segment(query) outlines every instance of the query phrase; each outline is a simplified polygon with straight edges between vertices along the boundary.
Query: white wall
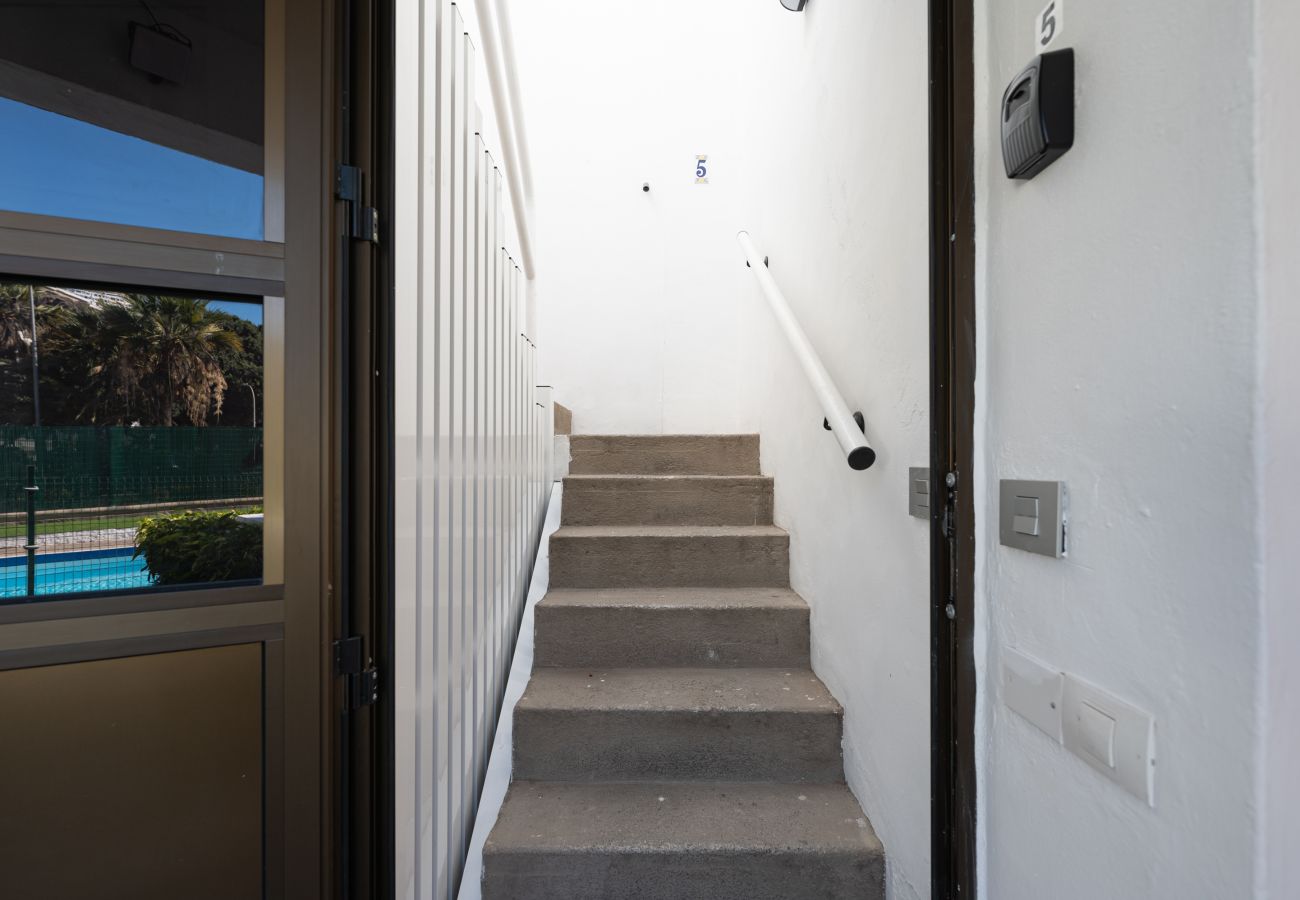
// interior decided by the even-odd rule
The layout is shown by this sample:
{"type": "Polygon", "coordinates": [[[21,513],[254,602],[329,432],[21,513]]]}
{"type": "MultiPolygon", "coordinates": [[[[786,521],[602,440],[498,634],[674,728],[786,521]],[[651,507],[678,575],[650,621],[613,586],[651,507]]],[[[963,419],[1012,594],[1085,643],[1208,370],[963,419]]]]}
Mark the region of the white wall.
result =
{"type": "Polygon", "coordinates": [[[804,14],[790,14],[774,1],[723,0],[686,7],[629,0],[602,0],[556,12],[545,4],[512,2],[537,183],[539,328],[547,347],[545,379],[573,412],[577,433],[761,432],[763,471],[776,477],[776,521],[792,532],[792,582],[812,606],[814,666],[846,709],[846,776],[888,850],[892,898],[929,896],[929,689],[927,524],[907,516],[906,469],[927,461],[927,160],[926,5],[907,0],[860,3],[812,2],[804,14]],[[741,227],[748,229],[853,409],[863,410],[880,459],[869,472],[851,472],[833,437],[821,429],[822,412],[772,320],[734,239],[741,227]],[[710,155],[710,185],[693,185],[695,154],[710,155]]]}
{"type": "Polygon", "coordinates": [[[1290,36],[1300,31],[1300,6],[1290,0],[1260,0],[1256,28],[1256,80],[1259,147],[1257,191],[1262,309],[1259,334],[1262,354],[1261,429],[1262,470],[1257,492],[1261,503],[1260,532],[1264,570],[1263,661],[1261,668],[1261,712],[1265,717],[1258,790],[1259,827],[1265,832],[1259,851],[1261,895],[1276,900],[1300,896],[1300,816],[1300,777],[1295,766],[1300,757],[1300,664],[1295,649],[1300,626],[1300,556],[1297,552],[1293,484],[1300,453],[1300,404],[1296,400],[1300,378],[1300,256],[1295,249],[1300,230],[1300,183],[1295,166],[1300,157],[1300,111],[1296,106],[1295,88],[1300,82],[1300,55],[1295,54],[1290,36]]]}
{"type": "Polygon", "coordinates": [[[739,148],[734,139],[736,85],[741,73],[721,48],[737,45],[738,0],[689,7],[636,0],[606,0],[563,6],[514,0],[510,4],[535,182],[535,225],[540,334],[547,348],[542,379],[557,386],[556,400],[573,409],[576,433],[725,433],[752,428],[738,405],[742,374],[737,364],[739,302],[734,288],[736,219],[733,206],[739,148]],[[695,155],[709,154],[709,185],[695,185],[695,155]]]}
{"type": "Polygon", "coordinates": [[[810,3],[802,15],[792,15],[774,1],[749,6],[741,52],[745,71],[743,221],[852,410],[862,410],[878,460],[867,472],[851,471],[833,437],[821,428],[822,412],[752,280],[743,282],[746,372],[761,443],[763,472],[776,477],[776,522],[791,532],[791,581],[812,607],[813,666],[845,708],[845,764],[847,778],[886,847],[891,898],[928,897],[930,876],[928,522],[907,515],[907,468],[928,465],[927,21],[925,3],[810,3]]]}
{"type": "Polygon", "coordinates": [[[977,191],[980,286],[980,414],[984,424],[980,595],[989,641],[982,746],[985,895],[1000,900],[1248,897],[1256,863],[1257,670],[1261,631],[1257,534],[1257,306],[1252,56],[1254,32],[1250,5],[1198,0],[1098,4],[1068,0],[1061,45],[1077,50],[1077,134],[1074,150],[1030,183],[1011,183],[1003,177],[995,130],[1001,89],[1034,52],[1031,26],[1041,0],[983,0],[977,3],[977,191]],[[1125,793],[1002,706],[995,682],[1003,647],[1014,647],[1113,692],[1156,716],[1156,809],[1125,793]],[[1056,561],[997,546],[997,478],[1064,479],[1071,493],[1070,558],[1056,561]]]}

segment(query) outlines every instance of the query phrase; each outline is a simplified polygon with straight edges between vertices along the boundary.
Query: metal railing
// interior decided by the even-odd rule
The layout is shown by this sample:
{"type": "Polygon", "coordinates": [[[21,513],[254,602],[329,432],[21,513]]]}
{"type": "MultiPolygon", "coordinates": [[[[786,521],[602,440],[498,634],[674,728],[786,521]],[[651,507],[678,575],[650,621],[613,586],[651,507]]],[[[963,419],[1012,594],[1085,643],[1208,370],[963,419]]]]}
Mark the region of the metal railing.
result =
{"type": "Polygon", "coordinates": [[[508,15],[504,6],[491,0],[474,0],[495,119],[500,138],[502,156],[511,197],[523,271],[529,282],[535,277],[534,261],[529,216],[531,181],[517,77],[515,71],[508,15]]]}
{"type": "MultiPolygon", "coordinates": [[[[252,526],[263,503],[261,470],[180,475],[164,472],[115,475],[46,475],[35,465],[28,465],[22,477],[0,477],[0,604],[77,593],[146,588],[155,582],[144,557],[138,552],[140,529],[145,522],[181,513],[244,514],[243,522],[252,526]]],[[[185,553],[201,553],[204,545],[216,547],[221,533],[197,525],[187,541],[172,541],[170,546],[185,553]]]]}
{"type": "Polygon", "coordinates": [[[748,264],[752,269],[777,320],[823,409],[825,426],[834,434],[845,454],[850,467],[856,470],[865,470],[875,462],[876,454],[865,437],[861,413],[851,412],[767,267],[765,258],[758,252],[747,231],[740,231],[737,237],[748,264]]]}

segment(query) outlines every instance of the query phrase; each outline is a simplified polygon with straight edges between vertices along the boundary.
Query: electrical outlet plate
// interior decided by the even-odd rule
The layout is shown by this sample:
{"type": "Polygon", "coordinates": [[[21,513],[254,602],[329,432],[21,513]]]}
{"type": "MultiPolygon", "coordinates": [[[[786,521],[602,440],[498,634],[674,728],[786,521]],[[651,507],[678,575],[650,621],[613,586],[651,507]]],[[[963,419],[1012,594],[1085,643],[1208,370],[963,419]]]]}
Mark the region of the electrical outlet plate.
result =
{"type": "Polygon", "coordinates": [[[1005,704],[1059,744],[1062,740],[1062,698],[1065,675],[1011,648],[1003,648],[1001,664],[1002,674],[1002,699],[1005,704]]]}

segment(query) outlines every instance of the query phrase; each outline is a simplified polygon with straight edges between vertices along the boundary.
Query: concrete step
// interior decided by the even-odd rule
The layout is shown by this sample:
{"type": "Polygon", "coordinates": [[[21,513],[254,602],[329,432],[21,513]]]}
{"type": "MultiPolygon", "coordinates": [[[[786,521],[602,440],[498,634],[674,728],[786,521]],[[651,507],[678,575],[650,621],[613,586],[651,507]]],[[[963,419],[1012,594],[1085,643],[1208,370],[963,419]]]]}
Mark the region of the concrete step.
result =
{"type": "Polygon", "coordinates": [[[734,784],[566,784],[519,782],[513,783],[484,849],[483,900],[609,900],[791,900],[797,898],[884,900],[884,849],[851,793],[844,785],[734,784]]]}
{"type": "Polygon", "coordinates": [[[550,583],[557,588],[676,587],[788,587],[789,538],[786,532],[773,526],[562,526],[550,538],[550,583]]]}
{"type": "Polygon", "coordinates": [[[562,524],[577,525],[771,525],[773,511],[773,483],[771,478],[760,476],[640,476],[604,475],[600,476],[569,476],[564,481],[562,524]]]}
{"type": "Polygon", "coordinates": [[[630,474],[653,475],[759,475],[759,435],[573,435],[570,444],[571,459],[570,472],[575,475],[630,474]]]}
{"type": "Polygon", "coordinates": [[[822,783],[842,781],[841,708],[811,670],[687,668],[583,669],[537,668],[514,712],[514,778],[551,781],[772,781],[822,783]]]}
{"type": "Polygon", "coordinates": [[[625,589],[556,589],[548,593],[536,607],[534,665],[542,667],[786,667],[809,668],[809,608],[802,598],[789,588],[629,588],[625,589]]]}

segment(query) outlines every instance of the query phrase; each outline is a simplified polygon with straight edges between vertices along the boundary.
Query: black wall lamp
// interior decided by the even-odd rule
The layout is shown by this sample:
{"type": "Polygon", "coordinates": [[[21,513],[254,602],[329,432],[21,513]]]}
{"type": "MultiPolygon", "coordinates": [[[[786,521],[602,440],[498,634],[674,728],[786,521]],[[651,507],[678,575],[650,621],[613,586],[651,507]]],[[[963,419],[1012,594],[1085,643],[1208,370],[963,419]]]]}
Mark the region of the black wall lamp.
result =
{"type": "Polygon", "coordinates": [[[797,12],[803,10],[807,0],[781,0],[783,7],[788,10],[797,12]]]}

